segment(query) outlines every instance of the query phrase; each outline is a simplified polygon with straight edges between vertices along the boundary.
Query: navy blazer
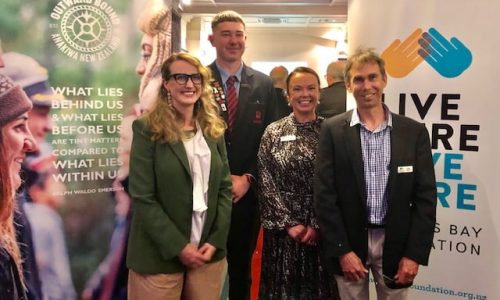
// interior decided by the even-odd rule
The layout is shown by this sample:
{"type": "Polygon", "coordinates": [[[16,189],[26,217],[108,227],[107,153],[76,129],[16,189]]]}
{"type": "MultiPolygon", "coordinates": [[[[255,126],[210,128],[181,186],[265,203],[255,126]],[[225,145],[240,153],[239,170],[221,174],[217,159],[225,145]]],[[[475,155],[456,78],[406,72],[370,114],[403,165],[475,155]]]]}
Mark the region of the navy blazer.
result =
{"type": "MultiPolygon", "coordinates": [[[[239,92],[237,114],[231,131],[226,130],[225,138],[231,174],[236,175],[241,175],[247,173],[252,174],[256,179],[257,175],[257,154],[260,143],[261,137],[265,129],[269,124],[277,119],[276,112],[277,97],[270,77],[243,64],[239,92]]],[[[214,80],[219,88],[219,92],[223,91],[223,85],[220,73],[214,61],[210,66],[214,80]]],[[[227,124],[227,113],[222,107],[222,103],[227,107],[226,99],[219,99],[218,102],[221,110],[221,114],[227,124]]]]}
{"type": "MultiPolygon", "coordinates": [[[[368,248],[368,221],[366,201],[366,194],[360,136],[360,125],[350,126],[353,110],[328,119],[323,123],[315,166],[315,207],[322,236],[322,247],[328,268],[335,274],[343,275],[338,259],[341,255],[354,251],[366,265],[368,248]]],[[[403,116],[392,114],[393,124],[391,131],[391,149],[390,172],[387,185],[388,199],[388,208],[385,227],[385,240],[383,252],[383,273],[391,278],[397,273],[399,261],[404,255],[422,265],[427,265],[432,244],[436,217],[436,199],[437,195],[433,162],[429,138],[425,125],[403,116]],[[412,170],[400,167],[411,166],[412,170]]]]}

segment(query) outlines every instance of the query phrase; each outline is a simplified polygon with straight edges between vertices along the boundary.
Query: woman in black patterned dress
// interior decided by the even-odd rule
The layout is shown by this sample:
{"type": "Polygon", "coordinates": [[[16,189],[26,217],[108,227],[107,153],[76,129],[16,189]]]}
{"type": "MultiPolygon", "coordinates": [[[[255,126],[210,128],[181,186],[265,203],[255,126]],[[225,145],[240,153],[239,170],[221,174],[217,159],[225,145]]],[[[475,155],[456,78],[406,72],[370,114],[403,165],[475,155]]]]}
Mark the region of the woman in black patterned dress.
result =
{"type": "Polygon", "coordinates": [[[262,138],[258,155],[259,181],[259,199],[264,237],[259,299],[338,299],[337,291],[330,286],[332,281],[327,279],[320,261],[318,244],[320,237],[313,205],[313,179],[315,154],[318,141],[322,117],[317,117],[315,112],[319,97],[319,77],[314,70],[304,67],[298,67],[287,77],[287,89],[289,101],[294,113],[269,125],[262,138]]]}

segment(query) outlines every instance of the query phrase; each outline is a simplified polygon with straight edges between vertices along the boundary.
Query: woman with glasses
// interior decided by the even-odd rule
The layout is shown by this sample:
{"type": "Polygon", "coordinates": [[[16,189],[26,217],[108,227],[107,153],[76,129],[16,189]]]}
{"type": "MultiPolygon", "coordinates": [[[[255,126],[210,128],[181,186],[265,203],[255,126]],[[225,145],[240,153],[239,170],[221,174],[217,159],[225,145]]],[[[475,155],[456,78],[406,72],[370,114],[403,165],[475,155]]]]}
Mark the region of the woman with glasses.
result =
{"type": "Polygon", "coordinates": [[[19,173],[27,152],[35,150],[36,146],[32,135],[27,125],[28,113],[32,107],[31,102],[19,85],[15,85],[8,77],[0,75],[0,201],[0,299],[22,300],[26,299],[22,273],[21,256],[16,239],[13,221],[13,215],[15,207],[15,191],[21,184],[21,179],[19,173]]]}
{"type": "Polygon", "coordinates": [[[131,229],[128,244],[127,264],[129,268],[128,299],[219,299],[223,274],[226,267],[226,242],[230,224],[231,204],[231,182],[225,146],[223,138],[225,124],[220,117],[209,86],[210,72],[194,57],[185,53],[171,55],[162,65],[162,86],[156,103],[152,110],[133,123],[133,138],[130,161],[129,188],[133,201],[133,212],[131,229]]]}

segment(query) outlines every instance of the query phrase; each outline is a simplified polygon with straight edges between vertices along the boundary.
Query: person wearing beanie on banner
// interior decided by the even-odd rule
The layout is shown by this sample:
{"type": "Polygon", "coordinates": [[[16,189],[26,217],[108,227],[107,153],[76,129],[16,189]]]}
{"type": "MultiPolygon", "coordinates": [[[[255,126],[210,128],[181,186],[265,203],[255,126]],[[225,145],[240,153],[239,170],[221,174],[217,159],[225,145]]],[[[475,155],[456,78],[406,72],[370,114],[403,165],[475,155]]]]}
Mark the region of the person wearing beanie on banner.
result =
{"type": "Polygon", "coordinates": [[[19,247],[16,240],[14,225],[14,210],[16,209],[15,192],[21,184],[20,169],[27,152],[35,150],[36,144],[27,125],[28,111],[32,108],[32,104],[19,85],[14,84],[8,77],[0,74],[0,194],[0,299],[27,300],[22,269],[22,259],[19,247]]]}
{"type": "Polygon", "coordinates": [[[228,240],[229,299],[249,299],[251,283],[251,260],[257,241],[260,225],[257,198],[254,188],[257,177],[257,154],[261,137],[266,127],[277,118],[276,111],[277,97],[270,77],[244,64],[242,58],[246,45],[245,23],[240,15],[233,11],[224,11],[217,14],[212,20],[212,33],[209,37],[209,41],[215,49],[217,55],[215,61],[209,65],[213,75],[212,85],[214,97],[220,108],[222,116],[228,125],[225,136],[232,181],[233,207],[231,218],[231,225],[228,240]]]}
{"type": "MultiPolygon", "coordinates": [[[[17,53],[10,52],[1,54],[4,64],[0,69],[0,73],[9,77],[16,83],[20,85],[33,104],[33,109],[28,112],[29,119],[28,126],[34,137],[36,142],[43,142],[46,134],[52,127],[52,122],[49,116],[50,102],[47,107],[45,96],[39,97],[40,102],[29,97],[37,94],[44,95],[38,91],[43,90],[52,93],[46,82],[47,76],[47,70],[42,67],[31,57],[17,53]],[[41,104],[44,106],[39,112],[34,104],[41,104]]],[[[22,184],[17,195],[17,209],[15,210],[14,221],[19,247],[21,251],[24,276],[27,289],[27,296],[29,300],[40,300],[44,299],[42,289],[42,285],[36,260],[32,231],[31,226],[24,210],[24,204],[27,200],[26,186],[22,184]]],[[[36,150],[32,153],[28,153],[27,156],[36,155],[36,150]]],[[[22,167],[24,173],[24,164],[22,167]]]]}
{"type": "Polygon", "coordinates": [[[163,64],[161,70],[163,81],[160,93],[152,109],[133,123],[133,139],[130,158],[129,190],[133,200],[133,216],[128,243],[127,264],[129,270],[128,299],[134,300],[151,299],[219,299],[222,283],[222,275],[226,265],[226,243],[230,224],[231,204],[231,182],[224,139],[225,124],[219,116],[209,83],[211,72],[189,53],[172,54],[163,64]]]}
{"type": "Polygon", "coordinates": [[[373,275],[378,300],[408,299],[408,287],[412,285],[420,265],[427,265],[432,245],[436,219],[437,191],[429,135],[425,125],[407,117],[392,113],[382,100],[383,92],[387,84],[384,60],[371,49],[359,48],[349,57],[345,69],[346,88],[356,99],[357,108],[323,121],[316,158],[314,192],[316,213],[322,238],[322,246],[326,266],[335,277],[341,299],[364,300],[369,299],[369,269],[373,275]]]}
{"type": "Polygon", "coordinates": [[[52,91],[48,76],[48,70],[42,66],[33,58],[27,55],[15,52],[7,52],[2,55],[5,62],[4,68],[0,68],[0,73],[10,77],[13,81],[21,86],[33,104],[33,108],[29,113],[29,125],[36,142],[39,144],[43,143],[48,133],[52,132],[53,122],[50,113],[53,102],[63,100],[63,96],[52,91]]]}
{"type": "MultiPolygon", "coordinates": [[[[43,67],[32,57],[16,52],[8,52],[3,55],[6,67],[0,70],[21,86],[33,104],[33,109],[28,113],[29,117],[28,126],[39,146],[39,151],[28,153],[26,161],[22,167],[25,180],[22,185],[23,190],[18,199],[22,204],[17,215],[25,214],[29,223],[21,220],[22,228],[16,225],[18,232],[22,232],[20,240],[24,240],[27,262],[32,261],[29,253],[33,247],[37,271],[41,283],[42,299],[54,300],[63,299],[71,300],[77,298],[73,285],[61,218],[55,212],[42,203],[47,202],[47,197],[55,198],[63,196],[49,196],[50,191],[38,192],[54,186],[51,182],[51,175],[47,176],[45,170],[41,170],[39,166],[34,167],[33,162],[39,162],[49,158],[42,150],[51,152],[50,145],[45,141],[47,134],[52,131],[53,123],[50,113],[53,102],[61,100],[62,96],[53,92],[48,79],[48,71],[43,67]],[[52,217],[44,221],[39,217],[43,215],[52,217]],[[26,211],[28,204],[31,209],[31,214],[26,211]]],[[[31,299],[38,299],[32,298],[31,293],[27,295],[31,299]]],[[[22,217],[16,218],[22,220],[22,217]]]]}

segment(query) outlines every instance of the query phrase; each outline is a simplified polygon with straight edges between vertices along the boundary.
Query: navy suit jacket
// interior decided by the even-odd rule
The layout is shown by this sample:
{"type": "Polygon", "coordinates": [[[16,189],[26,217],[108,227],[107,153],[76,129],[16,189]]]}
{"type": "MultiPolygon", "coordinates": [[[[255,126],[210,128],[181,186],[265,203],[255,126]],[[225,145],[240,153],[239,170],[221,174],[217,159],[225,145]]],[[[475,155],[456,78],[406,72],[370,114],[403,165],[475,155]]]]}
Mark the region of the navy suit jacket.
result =
{"type": "MultiPolygon", "coordinates": [[[[276,106],[277,100],[274,88],[270,77],[245,65],[242,70],[238,101],[237,115],[231,131],[226,130],[225,138],[231,174],[236,175],[241,175],[247,173],[252,174],[256,179],[257,175],[257,169],[256,165],[258,148],[259,148],[261,137],[267,125],[276,120],[276,106]]],[[[221,76],[214,61],[210,66],[213,76],[219,87],[223,87],[221,76]]],[[[227,112],[221,108],[221,113],[227,124],[227,112]]],[[[227,108],[227,103],[221,102],[227,99],[220,99],[219,106],[223,103],[227,108]]]]}
{"type": "MultiPolygon", "coordinates": [[[[315,207],[322,236],[322,246],[327,267],[335,274],[342,274],[338,257],[353,250],[366,265],[368,246],[368,221],[364,172],[360,136],[360,125],[349,126],[353,110],[328,119],[323,123],[316,161],[314,193],[315,193],[315,207]]],[[[424,125],[406,117],[393,114],[393,126],[391,130],[391,151],[390,172],[387,185],[388,199],[388,208],[385,227],[385,241],[383,251],[383,273],[391,278],[397,273],[399,261],[404,255],[422,265],[427,265],[433,239],[436,208],[436,191],[435,176],[428,133],[424,125]]]]}

